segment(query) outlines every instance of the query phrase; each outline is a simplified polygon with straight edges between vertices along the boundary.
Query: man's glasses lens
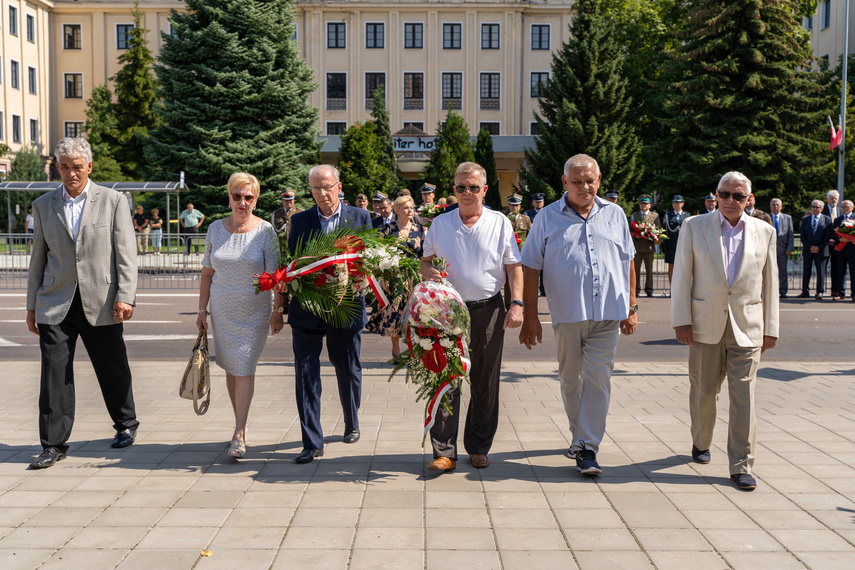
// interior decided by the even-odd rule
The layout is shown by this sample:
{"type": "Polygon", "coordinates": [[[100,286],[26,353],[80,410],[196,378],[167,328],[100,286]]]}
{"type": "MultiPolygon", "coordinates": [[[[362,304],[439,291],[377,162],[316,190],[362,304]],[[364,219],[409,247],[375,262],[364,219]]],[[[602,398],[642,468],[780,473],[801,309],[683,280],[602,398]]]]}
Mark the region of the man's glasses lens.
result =
{"type": "Polygon", "coordinates": [[[234,202],[240,202],[242,198],[248,204],[253,202],[255,198],[253,195],[242,195],[238,193],[232,193],[231,196],[234,202]]]}
{"type": "Polygon", "coordinates": [[[737,202],[741,202],[747,199],[748,195],[745,195],[734,193],[719,191],[718,194],[721,199],[725,201],[732,198],[737,202]]]}
{"type": "Polygon", "coordinates": [[[459,185],[454,187],[455,192],[462,194],[466,193],[468,191],[473,194],[480,192],[482,186],[467,186],[459,185]]]}

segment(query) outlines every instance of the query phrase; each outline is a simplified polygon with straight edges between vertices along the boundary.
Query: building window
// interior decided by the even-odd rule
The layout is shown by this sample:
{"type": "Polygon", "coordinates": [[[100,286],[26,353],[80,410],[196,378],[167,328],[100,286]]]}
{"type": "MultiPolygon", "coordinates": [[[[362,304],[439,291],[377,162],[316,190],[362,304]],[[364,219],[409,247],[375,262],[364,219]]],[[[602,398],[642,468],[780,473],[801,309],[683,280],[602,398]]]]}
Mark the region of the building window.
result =
{"type": "Polygon", "coordinates": [[[811,17],[805,17],[803,22],[803,26],[805,30],[813,32],[813,16],[809,16],[811,17]]]}
{"type": "Polygon", "coordinates": [[[424,73],[404,73],[404,110],[424,110],[424,73]]]}
{"type": "Polygon", "coordinates": [[[28,85],[29,93],[33,94],[37,94],[37,72],[35,67],[28,66],[28,85]]]}
{"type": "Polygon", "coordinates": [[[65,93],[65,98],[68,99],[74,98],[81,99],[83,98],[83,73],[64,73],[65,93]]]}
{"type": "Polygon", "coordinates": [[[382,73],[365,73],[365,109],[373,109],[373,95],[376,90],[380,88],[384,88],[384,99],[385,97],[385,86],[386,74],[381,72],[382,73]]]}
{"type": "Polygon", "coordinates": [[[346,49],[346,24],[342,22],[327,22],[327,49],[346,49]]]}
{"type": "Polygon", "coordinates": [[[423,23],[405,23],[405,32],[404,37],[405,41],[404,45],[405,49],[423,49],[423,23]]]}
{"type": "Polygon", "coordinates": [[[530,97],[537,98],[542,96],[542,90],[549,78],[549,72],[531,72],[530,79],[530,97]]]}
{"type": "Polygon", "coordinates": [[[297,41],[298,34],[297,31],[297,24],[293,24],[294,26],[294,31],[291,37],[292,42],[293,41],[297,41]]]}
{"type": "Polygon", "coordinates": [[[479,126],[481,131],[482,129],[492,136],[496,136],[500,135],[500,122],[481,122],[479,126]]]}
{"type": "Polygon", "coordinates": [[[19,89],[19,62],[12,60],[10,62],[10,84],[13,89],[19,89]]]}
{"type": "Polygon", "coordinates": [[[63,48],[67,50],[78,50],[82,49],[82,30],[80,24],[65,24],[63,27],[63,48]]]}
{"type": "Polygon", "coordinates": [[[822,2],[820,11],[821,27],[821,31],[830,27],[831,19],[831,0],[826,0],[822,2]]]}
{"type": "Polygon", "coordinates": [[[458,110],[462,109],[462,73],[442,73],[442,84],[441,88],[442,92],[442,109],[445,110],[449,109],[458,110]]]}
{"type": "Polygon", "coordinates": [[[64,129],[65,137],[69,137],[74,138],[83,136],[85,134],[84,129],[84,122],[69,121],[64,123],[64,129]]]}
{"type": "Polygon", "coordinates": [[[130,45],[131,32],[134,28],[134,24],[116,24],[116,46],[118,50],[124,50],[129,49],[130,45]]]}
{"type": "Polygon", "coordinates": [[[9,33],[15,36],[18,36],[18,11],[17,7],[9,6],[9,33]]]}
{"type": "Polygon", "coordinates": [[[443,23],[443,49],[461,49],[462,24],[458,23],[443,23]]]}
{"type": "Polygon", "coordinates": [[[26,27],[27,41],[35,43],[35,17],[31,14],[26,14],[26,27]]]}
{"type": "Polygon", "coordinates": [[[36,145],[39,141],[39,127],[37,119],[29,119],[30,129],[30,142],[36,145]]]}
{"type": "Polygon", "coordinates": [[[346,89],[347,77],[347,73],[327,73],[327,99],[326,110],[346,110],[347,106],[346,89]]]}
{"type": "Polygon", "coordinates": [[[531,50],[550,50],[550,26],[545,24],[534,24],[531,28],[531,50]]]}
{"type": "Polygon", "coordinates": [[[0,56],[0,84],[2,84],[3,71],[2,56],[0,56]]]}
{"type": "Polygon", "coordinates": [[[405,121],[403,124],[404,129],[405,128],[409,126],[415,127],[421,131],[424,131],[424,122],[409,122],[405,121]]]}
{"type": "Polygon", "coordinates": [[[346,133],[347,126],[347,122],[327,122],[327,135],[334,136],[340,136],[346,133]]]}
{"type": "Polygon", "coordinates": [[[12,114],[12,143],[21,143],[21,116],[12,114]]]}
{"type": "Polygon", "coordinates": [[[540,134],[540,128],[539,123],[533,121],[529,123],[529,129],[530,135],[535,136],[539,136],[540,134]]]}
{"type": "Polygon", "coordinates": [[[481,23],[481,49],[500,49],[500,41],[499,37],[500,31],[500,25],[495,23],[481,23]]]}
{"type": "Polygon", "coordinates": [[[5,129],[4,114],[1,110],[0,113],[0,140],[5,140],[5,129]]]}
{"type": "Polygon", "coordinates": [[[385,44],[384,39],[384,23],[366,23],[366,49],[383,49],[385,44]]]}
{"type": "Polygon", "coordinates": [[[499,110],[500,106],[500,73],[480,73],[480,110],[499,110]]]}

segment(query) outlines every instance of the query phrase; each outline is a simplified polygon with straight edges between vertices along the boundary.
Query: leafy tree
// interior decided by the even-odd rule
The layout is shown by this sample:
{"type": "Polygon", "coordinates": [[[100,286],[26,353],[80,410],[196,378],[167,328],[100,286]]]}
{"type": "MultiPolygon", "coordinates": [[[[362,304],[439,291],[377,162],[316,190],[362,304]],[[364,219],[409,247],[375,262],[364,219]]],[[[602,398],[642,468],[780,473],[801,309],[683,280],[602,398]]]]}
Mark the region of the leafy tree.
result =
{"type": "Polygon", "coordinates": [[[149,31],[142,27],[142,15],[136,1],[132,13],[135,25],[129,33],[128,49],[119,56],[118,60],[122,67],[113,78],[115,82],[115,92],[117,100],[113,107],[116,123],[118,144],[114,154],[125,170],[137,179],[141,179],[144,163],[144,142],[149,130],[156,126],[158,119],[154,109],[157,98],[156,92],[157,84],[152,71],[152,67],[155,61],[149,49],[145,34],[149,31]]]}
{"type": "MultiPolygon", "coordinates": [[[[826,87],[826,99],[828,103],[827,115],[833,119],[835,130],[839,125],[842,67],[842,55],[837,66],[833,69],[823,70],[823,82],[826,87]]],[[[855,148],[855,112],[855,99],[852,95],[852,85],[855,80],[855,54],[848,56],[847,81],[847,111],[844,149],[855,148]]],[[[808,195],[807,199],[825,199],[828,189],[837,188],[839,148],[832,151],[828,150],[828,145],[824,144],[823,159],[833,162],[834,166],[823,186],[817,186],[813,188],[814,192],[808,195]]],[[[855,161],[847,156],[844,162],[844,181],[850,181],[855,180],[855,161]]],[[[846,189],[844,193],[844,199],[852,199],[851,190],[846,189]]],[[[826,125],[825,132],[825,141],[830,140],[830,130],[826,125]]]]}
{"type": "Polygon", "coordinates": [[[22,147],[17,153],[11,165],[10,171],[7,177],[7,181],[45,181],[47,178],[42,158],[34,146],[22,147]]]}
{"type": "Polygon", "coordinates": [[[827,147],[828,131],[826,120],[827,107],[818,73],[809,70],[812,58],[808,34],[801,26],[798,3],[793,0],[692,0],[685,28],[678,36],[681,42],[668,61],[662,85],[669,98],[662,121],[667,133],[656,147],[658,159],[654,169],[654,182],[684,196],[697,198],[714,188],[721,175],[730,170],[740,171],[750,178],[759,203],[768,203],[772,197],[780,197],[787,206],[799,208],[806,204],[808,191],[820,180],[826,180],[835,164],[822,154],[827,147]]]}
{"type": "Polygon", "coordinates": [[[486,130],[481,129],[478,134],[476,141],[474,152],[474,161],[482,166],[486,170],[488,190],[485,199],[485,203],[493,209],[501,209],[502,205],[499,183],[491,136],[486,130]]]}
{"type": "Polygon", "coordinates": [[[375,128],[375,134],[379,139],[382,146],[382,151],[380,159],[385,172],[375,185],[375,189],[386,191],[387,195],[391,196],[395,194],[401,186],[403,177],[399,168],[391,134],[390,121],[384,93],[384,86],[379,86],[372,95],[373,105],[371,113],[375,128]]]}
{"type": "Polygon", "coordinates": [[[559,196],[562,190],[561,178],[565,161],[578,153],[589,154],[598,161],[604,180],[611,187],[623,192],[635,189],[643,171],[638,161],[641,147],[630,116],[631,100],[626,93],[626,79],[621,76],[623,56],[614,34],[614,26],[597,0],[579,0],[574,6],[577,13],[570,27],[570,38],[553,57],[550,80],[543,86],[539,104],[540,112],[534,115],[540,132],[535,148],[525,152],[527,166],[520,173],[528,191],[523,201],[528,206],[532,193],[545,193],[547,203],[559,196]]]}
{"type": "Polygon", "coordinates": [[[362,193],[369,197],[378,190],[387,190],[387,186],[381,187],[380,183],[388,173],[386,166],[383,162],[383,140],[377,135],[375,123],[369,121],[363,124],[357,122],[350,126],[341,137],[341,145],[338,158],[338,167],[343,191],[347,200],[353,203],[357,194],[362,193]]]}
{"type": "Polygon", "coordinates": [[[210,220],[227,213],[224,186],[229,176],[240,169],[258,176],[263,191],[259,202],[261,217],[279,207],[279,193],[286,187],[294,188],[300,196],[307,193],[308,160],[319,156],[318,110],[308,102],[316,87],[312,70],[300,56],[293,35],[293,4],[291,0],[186,0],[186,11],[172,12],[170,17],[175,37],[163,34],[164,46],[155,69],[160,86],[159,94],[162,104],[157,110],[161,123],[151,131],[145,148],[151,179],[177,180],[180,169],[184,170],[189,191],[181,199],[183,204],[189,200],[205,207],[210,220]]]}
{"type": "Polygon", "coordinates": [[[431,153],[429,162],[425,170],[420,177],[421,182],[429,182],[436,185],[438,197],[453,194],[454,174],[460,162],[474,161],[474,156],[470,142],[469,129],[462,116],[452,110],[448,109],[444,126],[441,124],[437,126],[438,135],[436,139],[434,151],[431,153]]]}

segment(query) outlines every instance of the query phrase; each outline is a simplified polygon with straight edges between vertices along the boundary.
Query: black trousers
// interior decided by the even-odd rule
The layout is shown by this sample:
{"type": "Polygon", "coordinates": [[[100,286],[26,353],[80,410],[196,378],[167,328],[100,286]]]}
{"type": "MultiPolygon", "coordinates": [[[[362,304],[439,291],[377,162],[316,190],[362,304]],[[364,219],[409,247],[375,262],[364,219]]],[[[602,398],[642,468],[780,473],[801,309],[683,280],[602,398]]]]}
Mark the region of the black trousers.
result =
{"type": "MultiPolygon", "coordinates": [[[[497,294],[482,306],[470,309],[471,323],[469,351],[471,360],[470,381],[470,399],[464,431],[464,446],[468,454],[488,454],[498,426],[500,373],[503,347],[505,311],[501,296],[497,294]]],[[[439,406],[430,435],[434,457],[447,457],[456,460],[460,410],[460,387],[448,391],[452,412],[448,412],[443,406],[439,406]]]]}
{"type": "Polygon", "coordinates": [[[640,293],[641,274],[642,261],[645,267],[645,274],[644,291],[648,296],[653,294],[653,270],[654,252],[637,252],[634,260],[636,276],[636,295],[640,293]]]}
{"type": "Polygon", "coordinates": [[[848,267],[849,275],[850,293],[855,299],[855,246],[851,245],[847,245],[846,249],[838,254],[839,258],[839,262],[836,268],[836,275],[832,274],[832,279],[836,286],[836,291],[841,295],[845,295],[845,287],[844,283],[846,274],[848,267]]]}
{"type": "Polygon", "coordinates": [[[831,292],[833,296],[835,296],[840,293],[844,293],[846,292],[838,288],[837,276],[840,272],[841,267],[844,263],[840,252],[835,251],[833,247],[829,247],[829,253],[830,267],[829,269],[831,277],[831,292]]]}
{"type": "Polygon", "coordinates": [[[817,295],[824,292],[826,273],[825,274],[826,262],[826,258],[821,251],[818,253],[811,253],[808,245],[803,252],[803,280],[802,289],[803,293],[809,293],[809,288],[813,266],[815,267],[817,275],[816,289],[817,295]]]}
{"type": "Polygon", "coordinates": [[[778,253],[776,256],[779,275],[779,294],[786,294],[788,291],[788,256],[778,253]]]}
{"type": "MultiPolygon", "coordinates": [[[[194,235],[188,235],[185,237],[186,243],[186,251],[189,256],[191,247],[192,245],[195,249],[195,253],[199,253],[199,248],[198,237],[194,235]]],[[[184,230],[186,234],[199,234],[199,229],[194,226],[192,227],[185,227],[184,230]]]]}
{"type": "Polygon", "coordinates": [[[109,414],[117,431],[137,427],[139,423],[136,418],[132,389],[132,379],[123,338],[123,325],[93,326],[89,324],[84,314],[79,292],[75,293],[70,309],[64,320],[58,325],[38,324],[42,359],[39,404],[39,427],[41,444],[44,448],[55,447],[65,452],[71,435],[75,410],[75,394],[73,364],[77,338],[81,337],[90,357],[109,414]]]}

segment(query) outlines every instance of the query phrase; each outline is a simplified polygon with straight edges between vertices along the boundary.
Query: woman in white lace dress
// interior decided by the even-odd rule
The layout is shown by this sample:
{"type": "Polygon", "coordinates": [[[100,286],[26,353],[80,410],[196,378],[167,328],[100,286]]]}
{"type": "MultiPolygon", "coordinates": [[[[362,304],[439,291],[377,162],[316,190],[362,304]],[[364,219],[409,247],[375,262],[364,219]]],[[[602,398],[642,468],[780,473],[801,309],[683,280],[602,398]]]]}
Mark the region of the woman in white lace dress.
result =
{"type": "Polygon", "coordinates": [[[278,265],[278,242],[271,224],[252,214],[260,192],[259,181],[251,174],[239,172],[231,176],[227,184],[231,215],[210,225],[207,232],[201,277],[197,328],[207,329],[207,308],[209,300],[216,362],[226,373],[227,388],[234,412],[236,425],[228,453],[230,457],[241,458],[246,452],[246,426],[254,389],[255,370],[266,341],[268,325],[273,335],[278,333],[283,324],[271,320],[272,308],[271,292],[255,294],[252,276],[263,271],[272,272],[278,265]]]}

